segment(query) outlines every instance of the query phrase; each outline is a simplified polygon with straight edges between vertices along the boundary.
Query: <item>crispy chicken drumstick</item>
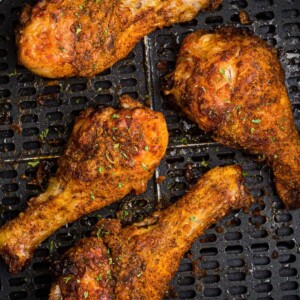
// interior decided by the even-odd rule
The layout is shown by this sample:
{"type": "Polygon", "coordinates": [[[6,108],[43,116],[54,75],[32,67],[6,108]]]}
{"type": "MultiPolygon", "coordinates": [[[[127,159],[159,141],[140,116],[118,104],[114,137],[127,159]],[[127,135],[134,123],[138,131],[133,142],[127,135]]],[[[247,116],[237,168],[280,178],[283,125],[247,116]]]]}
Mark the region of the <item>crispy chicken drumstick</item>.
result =
{"type": "Polygon", "coordinates": [[[178,22],[183,22],[192,20],[200,10],[215,9],[223,0],[178,0],[166,1],[160,0],[156,1],[148,0],[144,1],[138,0],[77,0],[73,1],[67,0],[42,0],[33,7],[25,6],[20,19],[21,25],[17,33],[17,41],[19,62],[36,74],[51,78],[78,76],[91,77],[103,71],[127,55],[141,38],[158,28],[178,22]]]}
{"type": "Polygon", "coordinates": [[[63,274],[53,286],[50,295],[50,300],[71,300],[84,299],[84,295],[88,295],[88,299],[92,300],[101,299],[133,300],[155,300],[162,299],[168,287],[169,282],[176,272],[181,259],[186,251],[190,248],[193,241],[208,228],[234,209],[248,208],[253,200],[244,187],[244,182],[240,166],[228,166],[226,167],[218,167],[206,173],[184,197],[166,210],[155,213],[149,218],[137,224],[122,229],[119,220],[103,220],[99,221],[93,237],[81,240],[77,246],[67,252],[63,259],[62,268],[63,274]],[[102,234],[104,242],[98,237],[102,234]],[[105,250],[107,245],[109,251],[105,250]]]}
{"type": "Polygon", "coordinates": [[[276,186],[279,195],[287,208],[291,209],[300,207],[300,143],[299,134],[295,126],[290,102],[284,83],[284,73],[277,57],[276,51],[270,47],[258,37],[244,31],[232,28],[220,28],[212,32],[201,30],[187,36],[183,43],[179,54],[176,68],[174,72],[166,77],[165,92],[190,119],[198,123],[199,127],[206,131],[213,131],[213,138],[224,145],[238,149],[243,149],[247,151],[264,157],[269,165],[273,168],[276,186]]]}
{"type": "Polygon", "coordinates": [[[89,109],[82,113],[77,120],[67,146],[65,153],[59,161],[59,168],[55,177],[51,179],[47,191],[29,201],[29,207],[15,219],[4,225],[0,230],[0,253],[9,267],[11,272],[15,272],[21,269],[30,258],[33,252],[38,245],[60,227],[75,220],[84,215],[101,208],[122,198],[130,192],[141,193],[146,190],[147,183],[165,153],[168,141],[167,127],[163,115],[144,107],[139,103],[126,96],[119,100],[123,109],[117,110],[110,107],[99,110],[89,109]]]}

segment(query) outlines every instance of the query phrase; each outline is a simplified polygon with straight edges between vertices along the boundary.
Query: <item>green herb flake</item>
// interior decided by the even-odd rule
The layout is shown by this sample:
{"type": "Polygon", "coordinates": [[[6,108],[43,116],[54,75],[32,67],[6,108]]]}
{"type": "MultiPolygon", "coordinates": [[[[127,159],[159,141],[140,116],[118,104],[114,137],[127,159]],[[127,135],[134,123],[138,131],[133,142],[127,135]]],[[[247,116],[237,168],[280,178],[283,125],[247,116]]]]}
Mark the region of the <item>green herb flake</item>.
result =
{"type": "Polygon", "coordinates": [[[101,274],[97,276],[96,279],[98,281],[102,280],[103,276],[102,274],[101,274]]]}
{"type": "Polygon", "coordinates": [[[66,51],[65,47],[64,49],[60,44],[58,47],[58,49],[65,53],[66,51]]]}
{"type": "Polygon", "coordinates": [[[98,170],[99,173],[103,173],[104,171],[104,167],[99,167],[98,170]]]}
{"type": "Polygon", "coordinates": [[[96,235],[98,239],[102,236],[101,235],[102,229],[100,228],[98,228],[96,235]]]}
{"type": "Polygon", "coordinates": [[[119,148],[120,144],[119,143],[115,143],[117,144],[114,144],[114,149],[115,149],[119,148]]]}
{"type": "Polygon", "coordinates": [[[109,265],[112,265],[113,264],[113,260],[110,256],[109,261],[109,265]]]}
{"type": "Polygon", "coordinates": [[[125,116],[125,118],[130,119],[131,119],[131,116],[127,116],[129,115],[125,116]]]}
{"type": "MultiPolygon", "coordinates": [[[[110,254],[110,249],[107,249],[106,253],[107,251],[107,254],[110,254]]],[[[107,274],[110,274],[110,270],[109,271],[108,269],[107,274]]]]}
{"type": "Polygon", "coordinates": [[[252,135],[255,131],[255,130],[252,126],[251,131],[252,135]]]}
{"type": "Polygon", "coordinates": [[[96,69],[97,65],[95,62],[93,65],[93,69],[96,69]]]}
{"type": "Polygon", "coordinates": [[[244,177],[248,177],[249,175],[249,173],[245,171],[243,171],[243,175],[244,177]]]}
{"type": "Polygon", "coordinates": [[[40,161],[37,160],[37,161],[28,162],[27,165],[30,167],[35,167],[40,164],[40,161]]]}
{"type": "Polygon", "coordinates": [[[69,284],[67,283],[71,280],[71,276],[66,276],[68,277],[64,277],[63,279],[65,282],[65,284],[69,284]]]}
{"type": "Polygon", "coordinates": [[[199,163],[204,167],[208,167],[208,162],[204,160],[199,163]]]}
{"type": "Polygon", "coordinates": [[[196,220],[196,217],[194,216],[192,216],[188,219],[193,222],[196,220]]]}
{"type": "Polygon", "coordinates": [[[39,134],[40,139],[43,141],[47,136],[49,132],[49,130],[47,127],[45,130],[40,133],[42,134],[39,134]]]}
{"type": "Polygon", "coordinates": [[[205,93],[207,91],[206,88],[202,86],[201,88],[204,92],[205,93]]]}
{"type": "Polygon", "coordinates": [[[143,272],[141,272],[136,276],[139,278],[142,276],[143,272]]]}
{"type": "Polygon", "coordinates": [[[146,150],[144,151],[149,151],[149,147],[147,146],[146,145],[144,149],[146,150]]]}
{"type": "Polygon", "coordinates": [[[91,200],[95,201],[93,200],[95,200],[95,196],[92,192],[90,195],[91,200]]]}
{"type": "Polygon", "coordinates": [[[275,159],[279,156],[275,154],[274,156],[274,160],[275,159]]]}
{"type": "Polygon", "coordinates": [[[49,250],[50,254],[52,254],[55,248],[56,247],[55,242],[54,240],[51,240],[49,246],[49,250]]]}
{"type": "Polygon", "coordinates": [[[122,188],[123,187],[123,183],[119,182],[118,184],[118,188],[122,188]]]}
{"type": "Polygon", "coordinates": [[[117,114],[113,114],[112,117],[113,119],[117,119],[121,117],[117,114]]]}
{"type": "Polygon", "coordinates": [[[80,26],[76,28],[76,32],[75,32],[77,36],[82,30],[80,26]]]}
{"type": "Polygon", "coordinates": [[[125,152],[121,152],[122,156],[126,159],[128,160],[129,158],[125,152]]]}
{"type": "Polygon", "coordinates": [[[84,299],[87,299],[89,295],[88,291],[85,291],[84,294],[84,299]]]}
{"type": "Polygon", "coordinates": [[[147,168],[146,163],[145,165],[142,161],[141,165],[144,171],[147,171],[147,168]]]}
{"type": "Polygon", "coordinates": [[[79,9],[82,10],[83,10],[84,6],[83,5],[79,5],[79,9]]]}
{"type": "Polygon", "coordinates": [[[252,121],[251,122],[255,124],[260,124],[261,123],[261,119],[252,119],[252,121]]]}

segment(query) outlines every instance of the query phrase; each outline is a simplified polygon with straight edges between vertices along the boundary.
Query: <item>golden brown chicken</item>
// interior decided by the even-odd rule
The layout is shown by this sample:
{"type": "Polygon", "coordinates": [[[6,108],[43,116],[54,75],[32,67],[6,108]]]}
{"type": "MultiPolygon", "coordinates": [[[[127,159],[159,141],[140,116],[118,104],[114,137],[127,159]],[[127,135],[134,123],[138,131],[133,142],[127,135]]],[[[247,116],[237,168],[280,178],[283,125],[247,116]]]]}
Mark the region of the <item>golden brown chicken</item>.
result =
{"type": "Polygon", "coordinates": [[[287,208],[291,209],[300,207],[300,145],[299,134],[295,126],[290,102],[284,83],[284,73],[277,57],[276,51],[259,38],[245,31],[232,28],[219,28],[212,32],[201,30],[187,36],[183,43],[179,54],[175,71],[166,78],[164,91],[166,95],[171,95],[172,100],[189,118],[197,123],[201,129],[213,132],[213,138],[224,145],[263,156],[273,169],[278,193],[287,208]]]}
{"type": "Polygon", "coordinates": [[[0,230],[0,251],[11,272],[15,272],[21,269],[30,258],[33,252],[38,245],[60,227],[79,218],[84,215],[101,208],[123,197],[133,191],[138,194],[146,191],[147,183],[165,153],[168,142],[168,135],[166,123],[163,115],[143,106],[139,103],[126,96],[120,99],[122,109],[105,108],[99,111],[93,109],[89,109],[82,113],[77,120],[67,146],[65,153],[59,161],[59,168],[55,177],[51,179],[47,191],[29,201],[28,208],[15,219],[4,225],[0,230]]]}
{"type": "Polygon", "coordinates": [[[90,77],[106,69],[127,55],[141,38],[159,27],[167,26],[177,22],[185,22],[193,19],[200,10],[215,9],[223,0],[174,0],[170,1],[156,0],[132,0],[77,0],[73,1],[67,0],[42,0],[34,7],[26,6],[21,16],[20,25],[17,34],[17,41],[19,62],[36,74],[51,78],[78,76],[86,76],[90,77]]]}
{"type": "Polygon", "coordinates": [[[206,173],[184,197],[164,211],[155,213],[140,223],[122,229],[119,220],[100,220],[93,235],[102,236],[108,250],[105,254],[101,238],[97,241],[97,237],[87,238],[80,242],[77,246],[66,253],[62,264],[63,274],[53,286],[50,295],[50,300],[70,300],[85,299],[83,295],[88,295],[89,300],[104,299],[129,300],[155,300],[162,299],[168,287],[169,282],[174,275],[185,252],[190,248],[193,241],[208,228],[234,209],[248,208],[253,199],[244,188],[244,181],[240,166],[228,166],[226,167],[218,167],[206,173]],[[94,255],[95,251],[101,247],[98,255],[94,255]],[[89,249],[86,244],[92,245],[89,249]]]}

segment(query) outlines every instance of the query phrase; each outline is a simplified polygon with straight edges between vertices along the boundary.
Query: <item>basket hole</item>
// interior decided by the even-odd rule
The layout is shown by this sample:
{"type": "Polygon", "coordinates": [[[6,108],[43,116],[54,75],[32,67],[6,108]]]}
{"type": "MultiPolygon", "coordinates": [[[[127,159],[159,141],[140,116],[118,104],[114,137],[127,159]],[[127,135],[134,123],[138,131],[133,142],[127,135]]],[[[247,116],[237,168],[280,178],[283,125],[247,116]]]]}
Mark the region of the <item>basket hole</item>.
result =
{"type": "Polygon", "coordinates": [[[33,127],[31,128],[27,128],[23,129],[22,134],[24,136],[35,136],[39,134],[39,129],[37,128],[33,127]]]}
{"type": "Polygon", "coordinates": [[[29,142],[24,142],[23,145],[23,149],[28,151],[29,150],[35,150],[40,148],[41,147],[41,143],[38,141],[27,141],[29,142]]]}
{"type": "Polygon", "coordinates": [[[261,284],[257,284],[254,288],[257,293],[267,293],[271,291],[272,291],[273,288],[271,284],[269,283],[259,283],[261,284]]]}
{"type": "Polygon", "coordinates": [[[276,215],[275,217],[275,221],[278,222],[290,222],[292,219],[292,215],[288,213],[282,213],[284,214],[276,215]]]}
{"type": "Polygon", "coordinates": [[[124,87],[132,87],[137,85],[137,80],[133,78],[128,78],[130,79],[124,79],[120,81],[121,86],[124,87]]]}
{"type": "Polygon", "coordinates": [[[201,263],[200,261],[201,267],[201,269],[206,270],[211,270],[219,268],[219,263],[216,261],[202,261],[201,263]]]}
{"type": "Polygon", "coordinates": [[[209,25],[220,24],[224,23],[223,22],[223,17],[219,16],[209,16],[211,17],[207,17],[205,20],[205,23],[209,25]]]}
{"type": "Polygon", "coordinates": [[[104,89],[108,89],[112,87],[112,85],[111,81],[105,80],[107,81],[99,81],[95,82],[94,86],[96,91],[97,92],[101,92],[103,88],[104,89]]]}
{"type": "Polygon", "coordinates": [[[200,254],[203,256],[214,256],[218,254],[218,249],[216,248],[204,248],[200,250],[200,254]]]}
{"type": "Polygon", "coordinates": [[[32,96],[36,94],[36,89],[32,87],[30,88],[20,88],[18,92],[19,95],[22,96],[32,96]]]}
{"type": "Polygon", "coordinates": [[[184,157],[180,156],[181,157],[171,157],[166,159],[166,161],[168,164],[172,164],[183,163],[184,161],[184,157]]]}
{"type": "Polygon", "coordinates": [[[3,171],[0,171],[0,178],[5,179],[11,179],[16,178],[18,173],[16,172],[18,171],[12,170],[7,170],[3,171]]]}
{"type": "Polygon", "coordinates": [[[6,57],[8,53],[5,49],[0,49],[0,57],[6,57]]]}
{"type": "Polygon", "coordinates": [[[208,154],[198,154],[200,155],[196,155],[192,156],[192,161],[197,162],[208,161],[210,157],[208,154]]]}
{"type": "Polygon", "coordinates": [[[300,31],[300,23],[287,23],[289,24],[284,24],[283,26],[283,30],[287,33],[291,35],[299,35],[300,31]]]}
{"type": "Polygon", "coordinates": [[[292,228],[288,227],[284,227],[276,229],[275,233],[280,237],[288,236],[292,235],[294,231],[293,230],[292,228]]]}
{"type": "Polygon", "coordinates": [[[21,122],[24,123],[36,123],[38,120],[38,116],[34,114],[29,114],[27,115],[22,115],[21,118],[21,122]]]}
{"type": "Polygon", "coordinates": [[[232,268],[236,268],[244,266],[245,264],[244,260],[240,258],[235,258],[237,259],[231,259],[227,260],[227,262],[228,266],[232,268]]]}
{"type": "Polygon", "coordinates": [[[217,154],[217,157],[221,160],[233,160],[235,157],[235,153],[233,152],[229,153],[231,152],[227,153],[221,153],[217,154]]]}
{"type": "Polygon", "coordinates": [[[225,252],[228,254],[235,254],[242,253],[243,251],[243,247],[240,245],[231,245],[233,246],[228,246],[225,248],[225,252]]]}
{"type": "Polygon", "coordinates": [[[0,63],[0,71],[3,71],[8,69],[8,64],[6,63],[0,63]]]}
{"type": "Polygon", "coordinates": [[[0,130],[0,138],[7,139],[5,138],[10,138],[14,136],[14,131],[12,130],[0,130]]]}
{"type": "Polygon", "coordinates": [[[281,268],[279,271],[279,275],[282,277],[289,277],[296,276],[297,274],[297,270],[294,268],[281,268]]]}
{"type": "Polygon", "coordinates": [[[11,93],[8,89],[2,89],[4,90],[0,90],[0,100],[2,98],[6,98],[10,97],[11,93]]]}
{"type": "Polygon", "coordinates": [[[9,281],[9,285],[12,287],[21,286],[27,283],[26,282],[26,281],[24,277],[21,277],[17,278],[10,278],[9,281]]]}
{"type": "Polygon", "coordinates": [[[34,277],[34,283],[37,284],[47,284],[52,281],[52,277],[49,275],[40,275],[42,276],[38,276],[34,277]]]}
{"type": "Polygon", "coordinates": [[[15,150],[15,145],[12,143],[6,143],[4,144],[0,144],[0,153],[10,152],[15,150]]]}
{"type": "Polygon", "coordinates": [[[263,238],[267,237],[268,236],[268,232],[265,230],[255,230],[251,232],[250,233],[250,237],[254,239],[263,238]]]}
{"type": "Polygon", "coordinates": [[[188,263],[183,263],[179,265],[178,272],[184,272],[191,271],[192,269],[192,264],[188,263]]]}
{"type": "Polygon", "coordinates": [[[225,234],[225,238],[227,241],[231,241],[240,240],[242,238],[242,234],[241,233],[236,231],[237,232],[228,232],[225,234]]]}
{"type": "Polygon", "coordinates": [[[71,84],[70,88],[72,92],[80,92],[86,90],[87,86],[85,83],[73,83],[75,84],[71,84]]]}
{"type": "Polygon", "coordinates": [[[278,256],[278,259],[281,264],[283,264],[292,263],[296,261],[296,256],[293,254],[282,254],[278,256]]]}
{"type": "Polygon", "coordinates": [[[213,274],[209,274],[207,275],[202,279],[203,281],[203,283],[208,284],[216,283],[220,281],[220,276],[218,275],[213,274]]]}
{"type": "Polygon", "coordinates": [[[233,273],[229,273],[228,276],[228,280],[231,281],[240,281],[245,280],[246,276],[245,273],[241,272],[237,272],[233,273]]]}
{"type": "Polygon", "coordinates": [[[261,12],[256,14],[256,18],[259,20],[265,21],[272,20],[274,17],[274,13],[271,11],[264,11],[266,12],[261,12]]]}
{"type": "Polygon", "coordinates": [[[182,291],[178,292],[178,295],[179,299],[190,299],[195,298],[196,294],[195,292],[191,290],[192,291],[182,291]]]}
{"type": "Polygon", "coordinates": [[[5,206],[11,206],[18,205],[20,203],[20,199],[17,197],[6,197],[2,199],[2,204],[5,206]]]}
{"type": "Polygon", "coordinates": [[[234,296],[235,295],[239,295],[246,294],[247,292],[247,288],[244,286],[233,286],[229,288],[229,293],[234,296]]]}
{"type": "Polygon", "coordinates": [[[290,281],[288,282],[284,282],[280,284],[280,287],[282,291],[294,290],[298,289],[298,283],[294,281],[290,281]]]}
{"type": "Polygon", "coordinates": [[[99,104],[105,104],[109,103],[113,101],[113,96],[110,94],[98,94],[95,99],[98,105],[99,104]]]}
{"type": "Polygon", "coordinates": [[[290,240],[292,241],[281,241],[276,243],[276,247],[280,250],[290,250],[294,248],[295,246],[295,245],[294,241],[290,240]]]}
{"type": "Polygon", "coordinates": [[[268,265],[270,262],[270,258],[266,256],[256,256],[258,257],[253,257],[253,264],[257,266],[262,265],[268,265]]]}
{"type": "Polygon", "coordinates": [[[32,267],[34,269],[32,270],[44,272],[46,271],[50,271],[50,266],[49,262],[37,262],[35,263],[34,263],[32,267]]]}
{"type": "Polygon", "coordinates": [[[178,278],[177,283],[180,286],[186,286],[191,285],[195,283],[195,279],[192,277],[184,277],[182,278],[178,278]]]}
{"type": "Polygon", "coordinates": [[[299,10],[297,9],[284,9],[286,10],[282,10],[282,17],[285,18],[289,19],[292,18],[297,18],[299,15],[299,10]]]}
{"type": "Polygon", "coordinates": [[[35,101],[22,101],[20,104],[21,109],[31,109],[36,108],[37,104],[35,101]]]}
{"type": "Polygon", "coordinates": [[[13,292],[9,294],[11,300],[16,300],[23,299],[27,298],[28,294],[27,292],[23,291],[15,291],[17,292],[13,292]]]}
{"type": "Polygon", "coordinates": [[[50,108],[53,107],[58,107],[62,105],[62,100],[58,98],[49,98],[47,99],[43,99],[42,101],[42,105],[50,108]]]}
{"type": "Polygon", "coordinates": [[[236,1],[231,1],[230,4],[234,6],[236,6],[241,9],[243,9],[247,7],[248,5],[247,1],[243,0],[238,0],[236,1]]]}
{"type": "Polygon", "coordinates": [[[267,7],[273,5],[273,0],[255,0],[254,2],[257,7],[261,7],[262,8],[267,7]]]}
{"type": "Polygon", "coordinates": [[[257,279],[266,279],[271,277],[272,275],[271,271],[267,270],[255,270],[253,273],[254,278],[257,279]]]}
{"type": "Polygon", "coordinates": [[[206,235],[202,235],[199,239],[200,242],[203,243],[209,243],[217,241],[215,240],[217,239],[215,234],[204,234],[206,235]]]}
{"type": "Polygon", "coordinates": [[[3,184],[1,188],[1,189],[4,193],[8,193],[15,192],[17,191],[19,187],[17,183],[11,183],[7,184],[3,184]]]}
{"type": "Polygon", "coordinates": [[[8,210],[10,211],[5,211],[3,214],[3,218],[5,221],[9,221],[15,218],[19,215],[20,212],[17,210],[8,210]]]}
{"type": "Polygon", "coordinates": [[[72,97],[70,100],[71,105],[85,105],[88,101],[89,100],[85,97],[80,96],[78,97],[72,97]]]}
{"type": "Polygon", "coordinates": [[[222,293],[221,289],[219,288],[205,288],[203,292],[203,295],[206,297],[216,297],[221,295],[222,293]]]}
{"type": "Polygon", "coordinates": [[[0,76],[0,86],[1,84],[5,84],[9,83],[10,80],[8,76],[0,76]]]}
{"type": "Polygon", "coordinates": [[[272,34],[270,33],[275,33],[276,29],[277,28],[273,25],[264,25],[259,27],[258,26],[257,33],[257,34],[261,35],[272,34]]]}
{"type": "Polygon", "coordinates": [[[21,74],[17,76],[17,80],[19,83],[23,83],[32,82],[34,81],[35,77],[33,74],[21,74]]]}
{"type": "Polygon", "coordinates": [[[133,65],[122,65],[124,66],[120,66],[118,69],[118,71],[122,74],[134,73],[136,71],[136,67],[133,65]]]}
{"type": "Polygon", "coordinates": [[[55,121],[62,120],[63,118],[63,113],[61,112],[50,112],[52,113],[47,113],[46,115],[46,119],[48,119],[50,121],[55,121]]]}
{"type": "Polygon", "coordinates": [[[251,245],[251,250],[254,252],[261,252],[268,251],[269,249],[269,245],[266,243],[262,243],[258,244],[259,243],[251,245]]]}

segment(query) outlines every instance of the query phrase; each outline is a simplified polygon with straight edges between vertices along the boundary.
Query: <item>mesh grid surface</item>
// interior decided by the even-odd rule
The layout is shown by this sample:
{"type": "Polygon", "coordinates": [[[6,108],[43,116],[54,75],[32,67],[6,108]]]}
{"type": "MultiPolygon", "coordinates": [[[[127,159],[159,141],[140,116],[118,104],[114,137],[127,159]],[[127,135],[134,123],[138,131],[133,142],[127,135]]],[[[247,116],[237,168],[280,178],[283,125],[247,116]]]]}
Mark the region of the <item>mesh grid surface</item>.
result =
{"type": "MultiPolygon", "coordinates": [[[[232,23],[239,26],[238,13],[241,9],[247,11],[252,22],[248,27],[279,50],[282,63],[286,73],[286,82],[293,108],[296,125],[300,130],[300,99],[299,95],[300,63],[300,0],[223,0],[222,7],[212,13],[200,13],[196,19],[188,23],[176,25],[154,32],[137,45],[128,57],[93,79],[74,78],[66,80],[47,80],[34,75],[17,64],[13,30],[16,26],[23,0],[0,0],[0,195],[0,226],[26,208],[27,199],[40,192],[39,187],[32,182],[36,168],[27,163],[42,160],[52,162],[61,154],[75,118],[85,107],[107,105],[118,106],[118,96],[127,93],[136,98],[141,97],[156,110],[163,111],[166,117],[170,134],[170,143],[167,153],[154,177],[165,176],[166,180],[157,185],[155,178],[149,181],[147,194],[133,198],[149,202],[165,201],[170,204],[183,195],[188,187],[205,172],[215,166],[237,163],[242,165],[247,185],[258,200],[251,208],[248,214],[242,212],[228,216],[197,239],[182,261],[176,275],[171,282],[172,288],[170,294],[173,299],[250,299],[269,300],[273,299],[292,300],[300,299],[299,285],[300,259],[299,253],[300,233],[300,211],[285,211],[275,191],[270,170],[263,164],[257,163],[255,157],[223,147],[211,140],[210,135],[203,132],[191,122],[173,111],[159,91],[160,77],[174,68],[176,56],[183,37],[198,28],[211,28],[218,25],[232,23]]],[[[40,245],[29,265],[21,272],[15,275],[9,274],[4,263],[0,260],[0,299],[47,299],[53,275],[51,264],[79,239],[91,231],[99,216],[114,217],[120,202],[62,228],[40,245]]],[[[128,196],[125,200],[130,201],[134,196],[128,196]]]]}

